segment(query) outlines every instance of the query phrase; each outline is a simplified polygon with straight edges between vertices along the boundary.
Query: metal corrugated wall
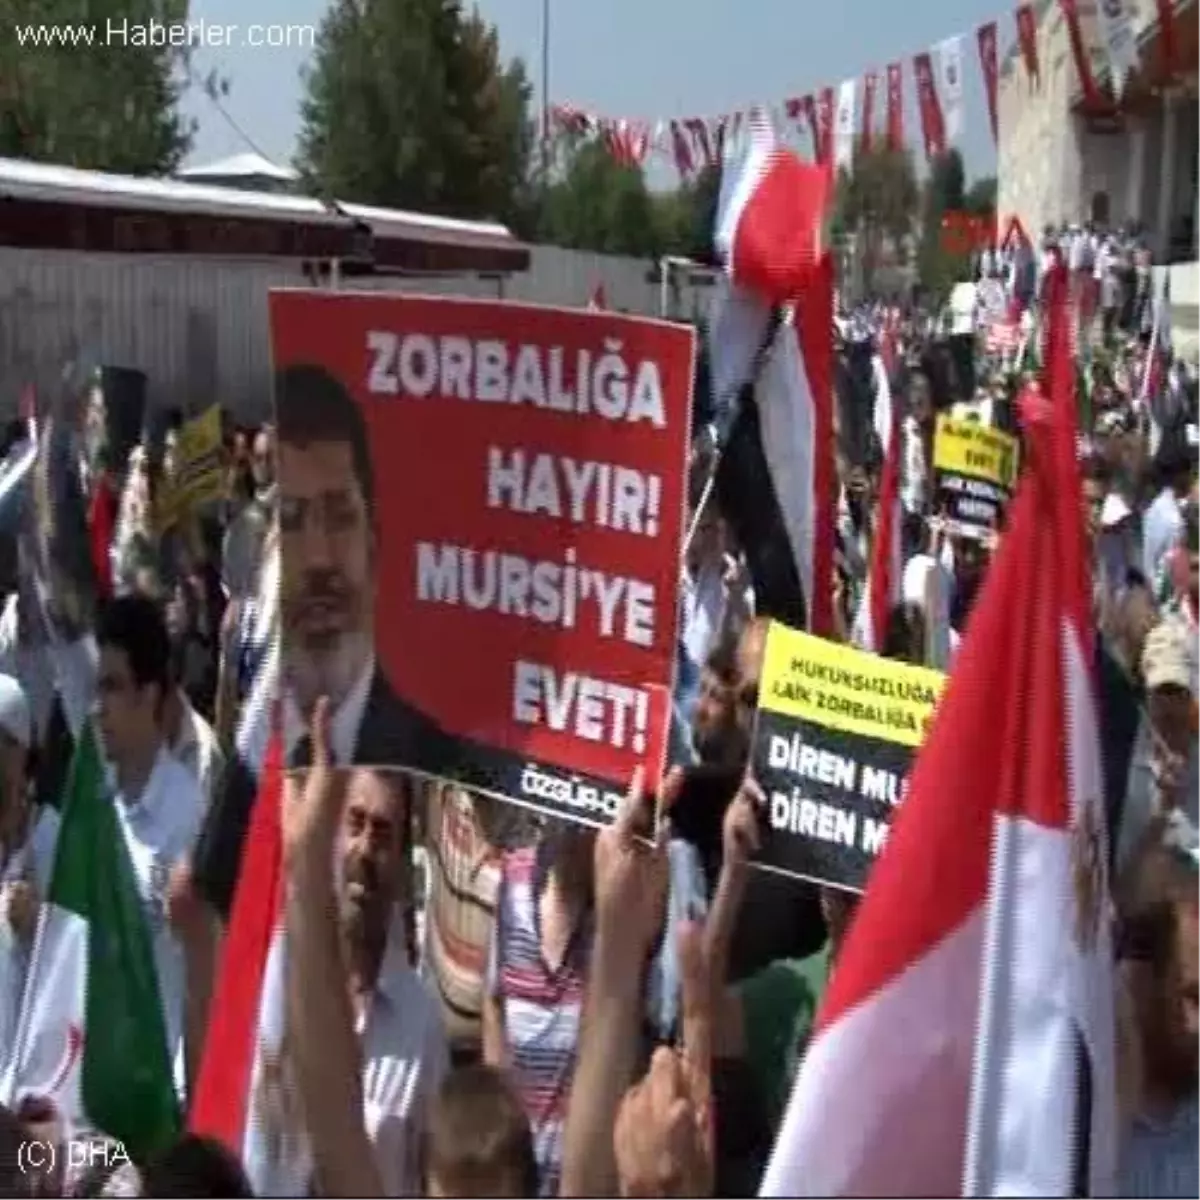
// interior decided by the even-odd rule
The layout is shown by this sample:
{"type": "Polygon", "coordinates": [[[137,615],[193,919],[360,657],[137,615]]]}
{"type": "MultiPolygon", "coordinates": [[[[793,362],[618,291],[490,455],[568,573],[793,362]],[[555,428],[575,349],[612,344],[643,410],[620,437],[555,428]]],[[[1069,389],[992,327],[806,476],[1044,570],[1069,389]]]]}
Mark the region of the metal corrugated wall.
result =
{"type": "MultiPolygon", "coordinates": [[[[32,381],[43,395],[55,393],[65,364],[72,361],[137,368],[147,375],[151,401],[196,412],[216,398],[243,419],[260,419],[269,411],[269,353],[265,296],[271,286],[302,286],[306,283],[297,264],[53,252],[0,248],[0,415],[12,416],[23,387],[32,381]]],[[[659,286],[650,280],[650,262],[534,246],[530,271],[507,279],[355,279],[347,282],[351,287],[510,298],[550,304],[584,305],[598,285],[603,285],[609,308],[657,316],[660,302],[659,286]]],[[[672,314],[687,319],[700,314],[708,289],[683,286],[671,296],[672,314]]]]}

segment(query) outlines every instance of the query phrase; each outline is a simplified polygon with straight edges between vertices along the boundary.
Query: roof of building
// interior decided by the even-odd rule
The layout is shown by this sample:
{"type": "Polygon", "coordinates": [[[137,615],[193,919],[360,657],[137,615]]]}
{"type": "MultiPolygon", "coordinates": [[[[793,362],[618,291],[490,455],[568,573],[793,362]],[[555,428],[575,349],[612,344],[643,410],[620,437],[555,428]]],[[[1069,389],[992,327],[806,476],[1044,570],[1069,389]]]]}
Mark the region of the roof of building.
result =
{"type": "MultiPolygon", "coordinates": [[[[379,267],[501,272],[526,269],[529,250],[502,224],[489,221],[471,221],[314,198],[288,193],[255,191],[212,183],[118,175],[17,159],[0,158],[0,199],[25,202],[42,210],[67,208],[96,213],[128,213],[130,217],[193,217],[199,220],[247,221],[260,228],[265,224],[370,234],[373,258],[379,267]]],[[[14,228],[8,244],[22,245],[14,228]]],[[[330,250],[321,256],[339,257],[330,250]]]]}
{"type": "Polygon", "coordinates": [[[210,163],[181,168],[175,173],[178,179],[189,181],[209,179],[269,179],[281,183],[292,183],[297,181],[300,175],[290,167],[280,166],[258,153],[247,152],[233,155],[210,163]]]}

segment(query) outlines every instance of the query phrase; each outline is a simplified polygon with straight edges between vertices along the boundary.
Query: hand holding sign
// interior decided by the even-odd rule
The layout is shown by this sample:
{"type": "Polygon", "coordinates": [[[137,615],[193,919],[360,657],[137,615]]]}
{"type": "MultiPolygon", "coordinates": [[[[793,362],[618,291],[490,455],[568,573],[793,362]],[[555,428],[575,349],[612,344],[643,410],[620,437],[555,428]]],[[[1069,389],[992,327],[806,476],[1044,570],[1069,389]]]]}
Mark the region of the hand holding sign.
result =
{"type": "Polygon", "coordinates": [[[747,775],[733,801],[726,811],[723,821],[722,840],[723,862],[732,868],[741,868],[759,851],[761,843],[760,819],[766,808],[765,798],[759,786],[751,776],[747,775]]]}
{"type": "MultiPolygon", "coordinates": [[[[595,900],[598,942],[605,953],[612,953],[626,966],[642,968],[663,922],[669,878],[666,836],[655,838],[653,808],[644,790],[645,770],[638,766],[614,822],[599,833],[595,847],[595,900]]],[[[664,780],[659,802],[660,814],[666,812],[679,793],[683,773],[674,769],[664,780]]]]}

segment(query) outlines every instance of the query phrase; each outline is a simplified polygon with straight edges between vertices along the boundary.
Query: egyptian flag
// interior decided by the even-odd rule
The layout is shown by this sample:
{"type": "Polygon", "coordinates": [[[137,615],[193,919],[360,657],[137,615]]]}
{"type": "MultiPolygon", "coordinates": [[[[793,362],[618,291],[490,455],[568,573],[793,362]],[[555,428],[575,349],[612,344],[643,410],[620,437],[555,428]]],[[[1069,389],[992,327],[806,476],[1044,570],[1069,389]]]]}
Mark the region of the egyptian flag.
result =
{"type": "Polygon", "coordinates": [[[903,440],[897,415],[894,410],[888,373],[881,353],[873,359],[876,384],[874,426],[883,454],[883,464],[875,525],[871,545],[867,581],[853,629],[853,640],[860,648],[877,653],[883,652],[891,613],[900,602],[903,568],[900,492],[901,448],[903,440]]]}
{"type": "Polygon", "coordinates": [[[305,1195],[313,1168],[286,1056],[286,1016],[281,809],[283,797],[283,759],[281,738],[274,736],[262,767],[245,855],[212,1002],[202,1064],[189,1120],[190,1131],[222,1141],[243,1163],[256,1195],[305,1195]]]}
{"type": "Polygon", "coordinates": [[[747,136],[732,140],[723,168],[715,235],[716,250],[726,265],[727,286],[710,331],[710,357],[716,407],[726,432],[716,483],[721,506],[748,558],[758,610],[823,635],[833,633],[833,563],[836,513],[833,426],[833,266],[821,243],[829,196],[829,175],[780,145],[768,120],[759,112],[752,114],[747,136]]]}
{"type": "Polygon", "coordinates": [[[283,751],[275,699],[279,679],[277,643],[271,648],[249,696],[238,733],[237,760],[240,770],[255,773],[258,792],[251,809],[209,1019],[204,1054],[189,1119],[189,1130],[223,1142],[243,1162],[256,1195],[306,1195],[312,1164],[289,1078],[286,1051],[285,955],[281,810],[283,799],[283,751]]]}
{"type": "Polygon", "coordinates": [[[762,1187],[761,1195],[1115,1195],[1116,1109],[1113,959],[1108,915],[1105,814],[1092,664],[1092,648],[1069,351],[1060,271],[1048,364],[1050,401],[1031,391],[1025,418],[1030,460],[1010,512],[1009,528],[986,579],[936,716],[909,779],[908,791],[831,976],[762,1187]]]}

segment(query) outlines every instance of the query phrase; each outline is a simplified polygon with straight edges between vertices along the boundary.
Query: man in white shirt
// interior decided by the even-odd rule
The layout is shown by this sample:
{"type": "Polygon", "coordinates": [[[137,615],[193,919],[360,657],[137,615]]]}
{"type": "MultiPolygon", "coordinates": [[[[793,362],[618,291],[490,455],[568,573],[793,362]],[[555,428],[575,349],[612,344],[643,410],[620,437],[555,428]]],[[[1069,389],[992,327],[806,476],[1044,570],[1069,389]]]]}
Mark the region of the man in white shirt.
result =
{"type": "Polygon", "coordinates": [[[224,585],[231,600],[244,599],[254,591],[267,533],[274,516],[276,493],[274,478],[275,447],[273,428],[264,425],[254,436],[251,448],[251,464],[256,494],[229,524],[223,541],[221,561],[224,585]]]}
{"type": "Polygon", "coordinates": [[[169,1050],[176,1060],[177,1085],[183,1092],[183,1049],[186,978],[182,948],[167,921],[167,885],[172,869],[189,857],[204,810],[204,801],[197,778],[168,751],[162,727],[165,701],[170,689],[169,640],[163,616],[155,602],[132,594],[112,601],[102,612],[97,631],[99,658],[97,716],[111,775],[118,818],[123,831],[153,941],[160,996],[163,1003],[169,1050]]]}
{"type": "Polygon", "coordinates": [[[200,787],[206,809],[210,805],[223,775],[225,757],[211,724],[196,710],[173,672],[173,682],[164,704],[163,728],[168,748],[174,756],[196,779],[200,787]]]}
{"type": "Polygon", "coordinates": [[[45,646],[46,634],[31,597],[15,590],[7,596],[0,617],[0,670],[19,681],[30,705],[34,741],[40,744],[46,733],[54,700],[54,674],[48,662],[45,646]]]}
{"type": "Polygon", "coordinates": [[[909,381],[908,411],[902,425],[902,440],[901,500],[905,512],[911,514],[923,514],[930,499],[932,448],[935,413],[931,383],[924,370],[918,368],[912,372],[909,381]]]}
{"type": "Polygon", "coordinates": [[[12,676],[0,675],[0,1048],[11,1045],[36,925],[39,899],[48,893],[60,821],[55,809],[32,804],[29,762],[33,725],[29,702],[19,683],[12,676]]]}
{"type": "Polygon", "coordinates": [[[1079,226],[1074,224],[1069,227],[1065,242],[1068,268],[1074,274],[1082,271],[1084,267],[1084,248],[1085,236],[1079,226]]]}
{"type": "Polygon", "coordinates": [[[1194,485],[1196,467],[1195,458],[1185,439],[1175,433],[1164,441],[1155,457],[1155,470],[1162,484],[1161,489],[1143,516],[1143,574],[1155,595],[1160,595],[1165,579],[1167,556],[1179,543],[1184,527],[1182,504],[1194,485]]]}
{"type": "Polygon", "coordinates": [[[423,1195],[418,1148],[431,1105],[448,1069],[449,1055],[438,1002],[406,962],[399,912],[404,873],[404,792],[375,771],[336,772],[329,768],[329,727],[323,704],[315,715],[312,766],[305,779],[303,795],[289,783],[284,819],[289,967],[288,996],[289,1046],[314,1164],[322,1195],[423,1195]]]}

